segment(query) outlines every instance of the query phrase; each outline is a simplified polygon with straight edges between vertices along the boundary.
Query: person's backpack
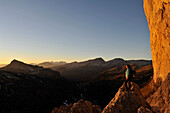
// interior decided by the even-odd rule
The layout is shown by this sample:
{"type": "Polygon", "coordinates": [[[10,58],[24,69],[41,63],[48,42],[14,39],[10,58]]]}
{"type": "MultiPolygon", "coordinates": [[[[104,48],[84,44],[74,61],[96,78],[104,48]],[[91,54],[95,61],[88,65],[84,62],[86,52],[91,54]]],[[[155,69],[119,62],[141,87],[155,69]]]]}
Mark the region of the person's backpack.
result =
{"type": "Polygon", "coordinates": [[[136,71],[131,69],[130,68],[130,73],[129,77],[132,78],[134,77],[132,76],[136,74],[136,71]]]}

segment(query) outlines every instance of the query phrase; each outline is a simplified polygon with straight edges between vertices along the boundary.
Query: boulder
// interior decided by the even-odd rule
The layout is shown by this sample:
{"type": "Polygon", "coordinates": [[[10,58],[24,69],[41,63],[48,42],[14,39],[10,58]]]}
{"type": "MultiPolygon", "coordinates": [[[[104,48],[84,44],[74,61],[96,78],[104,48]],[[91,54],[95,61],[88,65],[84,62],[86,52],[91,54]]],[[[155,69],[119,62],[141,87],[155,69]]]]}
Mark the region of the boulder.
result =
{"type": "Polygon", "coordinates": [[[71,104],[67,106],[62,106],[59,108],[54,108],[52,112],[53,113],[101,113],[102,110],[100,106],[96,105],[91,105],[93,104],[89,101],[85,101],[82,99],[77,102],[78,103],[71,104]]]}
{"type": "Polygon", "coordinates": [[[101,107],[98,105],[93,105],[93,113],[101,113],[102,111],[101,107]]]}
{"type": "Polygon", "coordinates": [[[85,101],[82,99],[80,100],[76,103],[74,103],[70,110],[71,112],[72,113],[93,113],[93,110],[92,103],[88,101],[85,101]]]}

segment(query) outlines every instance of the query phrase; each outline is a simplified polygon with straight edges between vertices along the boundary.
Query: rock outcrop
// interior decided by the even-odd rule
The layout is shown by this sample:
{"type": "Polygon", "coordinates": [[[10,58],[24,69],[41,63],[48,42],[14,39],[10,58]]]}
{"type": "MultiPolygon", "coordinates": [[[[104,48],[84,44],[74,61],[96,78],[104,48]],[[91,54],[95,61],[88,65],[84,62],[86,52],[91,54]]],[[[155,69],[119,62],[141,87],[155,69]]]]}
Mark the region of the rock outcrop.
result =
{"type": "Polygon", "coordinates": [[[142,105],[145,108],[149,108],[150,110],[150,106],[146,101],[142,94],[141,94],[139,86],[132,82],[132,84],[131,91],[126,91],[126,90],[124,83],[119,89],[115,96],[110,102],[104,109],[102,112],[103,113],[136,113],[139,107],[140,108],[142,105]]]}
{"type": "Polygon", "coordinates": [[[170,71],[170,25],[169,27],[170,21],[170,0],[143,0],[144,2],[143,1],[144,8],[148,23],[150,32],[150,39],[152,55],[152,58],[154,70],[154,80],[156,83],[157,79],[165,80],[166,76],[170,71]]]}
{"type": "Polygon", "coordinates": [[[165,80],[162,82],[161,86],[157,89],[155,93],[148,98],[147,101],[153,108],[155,107],[159,110],[160,110],[161,113],[163,112],[166,113],[170,113],[170,104],[169,106],[170,102],[170,89],[169,91],[170,87],[170,73],[169,73],[165,80]]]}
{"type": "Polygon", "coordinates": [[[156,111],[158,111],[166,113],[169,113],[170,111],[169,103],[170,104],[169,98],[170,98],[169,94],[170,84],[169,86],[170,80],[170,25],[169,27],[170,21],[170,0],[143,0],[144,2],[144,8],[148,23],[150,32],[150,38],[152,54],[152,59],[154,71],[154,75],[153,78],[156,84],[158,83],[160,87],[155,91],[155,93],[148,98],[147,101],[152,107],[152,111],[158,112],[156,111]]]}
{"type": "Polygon", "coordinates": [[[69,106],[62,106],[59,108],[54,108],[52,112],[53,113],[101,113],[102,109],[101,110],[100,106],[96,105],[92,105],[92,103],[88,101],[85,101],[82,99],[80,100],[76,103],[68,105],[69,106]]]}

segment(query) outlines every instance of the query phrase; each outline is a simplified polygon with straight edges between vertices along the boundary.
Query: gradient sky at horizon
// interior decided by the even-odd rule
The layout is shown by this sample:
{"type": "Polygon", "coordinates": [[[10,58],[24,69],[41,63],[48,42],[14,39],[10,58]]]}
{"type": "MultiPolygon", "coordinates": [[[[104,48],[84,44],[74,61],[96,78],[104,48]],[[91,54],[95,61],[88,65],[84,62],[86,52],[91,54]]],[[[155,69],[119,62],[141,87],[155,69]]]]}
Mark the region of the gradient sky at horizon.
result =
{"type": "Polygon", "coordinates": [[[73,0],[0,0],[0,64],[5,64],[10,62],[11,60],[16,59],[29,63],[36,63],[46,61],[65,61],[69,62],[74,61],[79,61],[86,60],[92,58],[101,57],[107,60],[119,57],[126,59],[151,59],[150,41],[149,34],[149,30],[143,8],[142,0],[73,0]]]}

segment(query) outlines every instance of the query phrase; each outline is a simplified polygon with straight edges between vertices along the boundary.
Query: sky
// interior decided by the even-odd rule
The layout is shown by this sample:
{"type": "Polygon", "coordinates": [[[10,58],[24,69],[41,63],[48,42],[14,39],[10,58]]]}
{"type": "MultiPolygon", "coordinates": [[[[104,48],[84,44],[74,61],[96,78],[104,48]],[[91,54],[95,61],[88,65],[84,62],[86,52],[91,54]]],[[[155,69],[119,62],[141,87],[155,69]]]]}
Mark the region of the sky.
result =
{"type": "Polygon", "coordinates": [[[98,57],[102,57],[103,59],[108,60],[119,57],[126,59],[151,59],[150,41],[149,30],[144,12],[142,0],[0,0],[0,64],[8,64],[11,60],[16,59],[29,63],[37,63],[45,61],[65,61],[69,62],[76,61],[81,61],[89,59],[98,57]]]}

